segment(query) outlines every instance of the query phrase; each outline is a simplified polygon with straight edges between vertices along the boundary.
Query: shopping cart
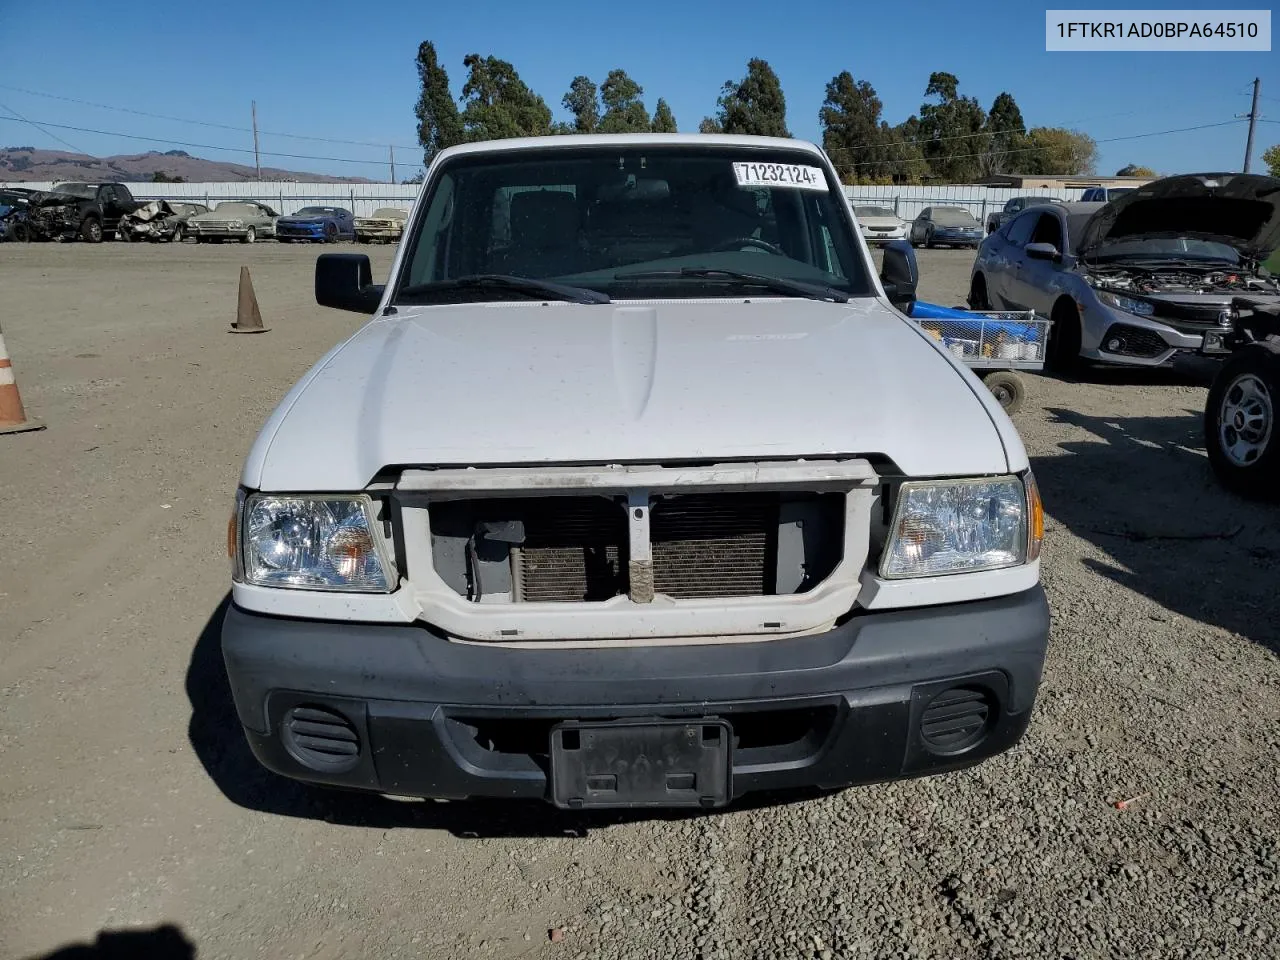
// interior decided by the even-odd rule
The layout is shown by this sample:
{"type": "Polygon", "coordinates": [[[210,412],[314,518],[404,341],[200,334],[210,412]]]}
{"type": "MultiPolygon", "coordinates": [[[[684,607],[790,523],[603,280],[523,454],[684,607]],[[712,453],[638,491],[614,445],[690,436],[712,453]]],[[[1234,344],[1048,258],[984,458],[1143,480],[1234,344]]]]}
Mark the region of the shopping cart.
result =
{"type": "Polygon", "coordinates": [[[973,369],[1009,413],[1016,412],[1025,397],[1026,385],[1017,370],[1043,370],[1051,321],[1038,318],[1034,311],[974,311],[915,301],[907,313],[924,331],[938,340],[959,360],[973,369]]]}

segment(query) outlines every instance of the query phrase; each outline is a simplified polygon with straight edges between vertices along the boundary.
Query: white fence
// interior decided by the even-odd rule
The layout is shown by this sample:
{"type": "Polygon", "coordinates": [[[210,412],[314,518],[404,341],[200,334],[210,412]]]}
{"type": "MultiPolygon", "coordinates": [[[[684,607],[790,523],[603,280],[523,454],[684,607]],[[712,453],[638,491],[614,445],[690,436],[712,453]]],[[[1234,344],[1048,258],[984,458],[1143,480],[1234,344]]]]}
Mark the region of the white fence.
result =
{"type": "MultiPolygon", "coordinates": [[[[141,200],[164,199],[184,199],[211,205],[221,200],[252,199],[265,203],[284,214],[290,214],[307,205],[321,204],[340,205],[352,210],[358,216],[370,215],[377,207],[392,206],[410,210],[420,188],[416,185],[273,182],[149,183],[127,183],[134,196],[141,200]]],[[[914,219],[923,208],[934,205],[962,206],[983,222],[987,213],[1001,209],[1007,199],[1022,195],[1053,196],[1063,200],[1079,200],[1083,189],[1013,188],[977,185],[944,185],[940,186],[853,186],[845,188],[845,193],[855,205],[888,206],[904,219],[914,219]]],[[[30,182],[3,185],[48,190],[53,184],[30,182]]]]}
{"type": "Polygon", "coordinates": [[[1084,188],[1031,188],[993,187],[981,185],[942,185],[938,186],[847,186],[844,191],[854,205],[884,206],[894,210],[903,219],[912,220],[925,208],[931,206],[958,206],[969,210],[979,221],[984,222],[988,213],[1001,210],[1007,200],[1017,196],[1050,196],[1066,201],[1080,200],[1084,188]]]}

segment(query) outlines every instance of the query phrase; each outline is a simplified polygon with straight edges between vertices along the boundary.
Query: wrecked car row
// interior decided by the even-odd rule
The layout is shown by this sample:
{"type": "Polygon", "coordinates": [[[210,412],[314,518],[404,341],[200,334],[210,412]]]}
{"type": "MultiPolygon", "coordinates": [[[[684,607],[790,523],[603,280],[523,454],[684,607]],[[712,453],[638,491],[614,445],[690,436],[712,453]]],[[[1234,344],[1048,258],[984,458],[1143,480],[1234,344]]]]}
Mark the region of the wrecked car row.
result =
{"type": "Polygon", "coordinates": [[[79,239],[94,244],[113,237],[122,241],[180,242],[189,237],[199,243],[233,241],[250,244],[260,239],[275,239],[285,242],[335,242],[343,240],[365,243],[399,243],[408,214],[399,208],[379,208],[369,217],[357,217],[344,207],[310,206],[284,217],[266,203],[252,200],[226,200],[211,208],[207,204],[176,200],[137,201],[123,184],[62,183],[47,192],[13,188],[0,191],[0,240],[30,241],[79,239]]]}

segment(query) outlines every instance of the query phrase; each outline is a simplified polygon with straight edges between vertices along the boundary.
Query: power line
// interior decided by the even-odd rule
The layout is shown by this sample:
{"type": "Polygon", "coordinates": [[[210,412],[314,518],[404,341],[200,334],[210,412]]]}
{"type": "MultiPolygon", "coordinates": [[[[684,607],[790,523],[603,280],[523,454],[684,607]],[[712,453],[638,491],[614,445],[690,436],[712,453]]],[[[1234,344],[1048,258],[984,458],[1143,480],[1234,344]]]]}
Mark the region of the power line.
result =
{"type": "MultiPolygon", "coordinates": [[[[250,149],[188,142],[129,134],[44,121],[36,122],[16,115],[9,117],[0,116],[0,120],[21,121],[29,123],[40,128],[40,124],[55,128],[172,146],[179,146],[252,155],[254,151],[250,149]]],[[[384,161],[296,154],[262,151],[262,155],[283,158],[382,166],[384,161]]],[[[71,145],[66,144],[81,153],[88,153],[71,145]]],[[[60,139],[56,135],[49,133],[55,139],[60,139]]],[[[16,114],[11,108],[5,108],[16,114]]]]}
{"type": "Polygon", "coordinates": [[[6,119],[15,119],[28,124],[55,140],[79,153],[86,153],[74,145],[45,129],[39,124],[26,118],[10,107],[0,102],[0,107],[16,116],[6,119]]]}
{"type": "MultiPolygon", "coordinates": [[[[51,94],[10,85],[0,84],[0,89],[8,90],[38,97],[145,117],[243,133],[252,133],[251,128],[192,118],[181,117],[144,111],[65,96],[51,94]]],[[[261,135],[316,142],[385,148],[387,143],[351,140],[260,130],[261,135]]],[[[396,144],[402,149],[409,150],[419,149],[396,144]]]]}

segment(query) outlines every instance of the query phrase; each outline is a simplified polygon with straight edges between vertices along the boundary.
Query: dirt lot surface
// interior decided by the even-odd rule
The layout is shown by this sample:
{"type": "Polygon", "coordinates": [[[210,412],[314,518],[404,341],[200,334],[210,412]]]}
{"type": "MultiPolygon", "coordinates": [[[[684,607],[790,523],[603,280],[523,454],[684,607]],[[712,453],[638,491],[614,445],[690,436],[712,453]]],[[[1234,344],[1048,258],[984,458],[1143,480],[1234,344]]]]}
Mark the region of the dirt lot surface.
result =
{"type": "MultiPolygon", "coordinates": [[[[496,957],[1275,957],[1280,936],[1280,609],[1280,513],[1230,498],[1213,484],[1199,438],[1205,371],[1137,375],[1111,371],[1077,384],[1033,376],[1028,404],[1017,417],[1050,513],[1043,568],[1055,624],[1041,698],[1028,736],[1015,750],[968,772],[696,817],[566,817],[547,807],[424,803],[309,791],[268,775],[254,763],[234,722],[216,637],[227,590],[225,523],[241,462],[259,425],[292,382],[359,320],[312,305],[312,247],[0,245],[1,322],[27,405],[50,429],[0,440],[0,957],[36,957],[106,931],[134,930],[133,957],[185,937],[201,958],[496,957]],[[240,264],[249,264],[270,334],[228,336],[240,264]]],[[[950,305],[964,295],[971,252],[921,251],[924,297],[950,305]]],[[[391,250],[374,247],[375,273],[387,270],[391,250]]]]}

